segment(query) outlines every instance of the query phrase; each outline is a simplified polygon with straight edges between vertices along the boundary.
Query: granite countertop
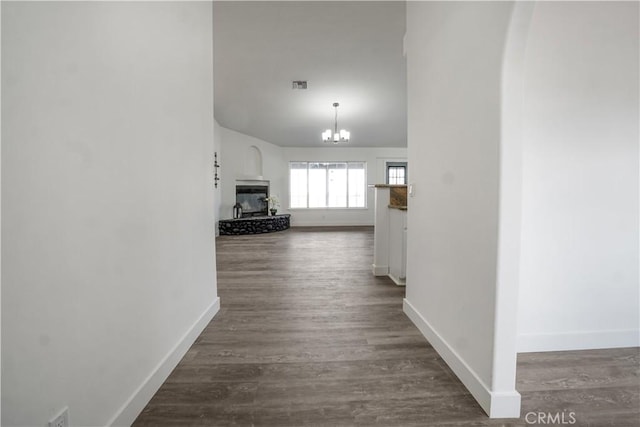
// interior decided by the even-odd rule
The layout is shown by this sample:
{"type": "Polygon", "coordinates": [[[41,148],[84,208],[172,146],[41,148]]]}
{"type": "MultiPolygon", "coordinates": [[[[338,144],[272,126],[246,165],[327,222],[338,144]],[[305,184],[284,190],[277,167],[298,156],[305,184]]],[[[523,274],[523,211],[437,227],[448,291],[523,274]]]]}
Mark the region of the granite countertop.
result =
{"type": "Polygon", "coordinates": [[[407,210],[407,206],[406,205],[402,206],[390,205],[392,204],[388,205],[388,208],[392,209],[405,210],[405,211],[407,210]]]}
{"type": "Polygon", "coordinates": [[[402,188],[407,187],[406,183],[405,185],[393,184],[395,185],[387,184],[371,184],[367,186],[369,187],[380,188],[402,188]]]}

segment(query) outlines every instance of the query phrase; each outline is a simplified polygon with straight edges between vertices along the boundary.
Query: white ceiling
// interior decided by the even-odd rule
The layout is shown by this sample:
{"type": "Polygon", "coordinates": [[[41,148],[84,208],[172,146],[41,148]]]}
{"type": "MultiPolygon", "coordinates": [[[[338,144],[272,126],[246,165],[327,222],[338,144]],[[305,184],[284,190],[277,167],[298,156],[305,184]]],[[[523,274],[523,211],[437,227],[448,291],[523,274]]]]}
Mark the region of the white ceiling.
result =
{"type": "Polygon", "coordinates": [[[402,42],[405,31],[405,5],[403,1],[387,2],[328,2],[216,1],[214,5],[214,51],[215,117],[220,125],[282,146],[295,147],[347,146],[356,147],[406,147],[406,66],[402,51],[402,42]],[[334,112],[332,105],[336,101],[340,103],[338,111],[338,126],[351,132],[350,143],[336,145],[322,143],[320,136],[322,130],[333,128],[334,112]],[[308,80],[308,90],[292,90],[292,80],[308,80]]]}

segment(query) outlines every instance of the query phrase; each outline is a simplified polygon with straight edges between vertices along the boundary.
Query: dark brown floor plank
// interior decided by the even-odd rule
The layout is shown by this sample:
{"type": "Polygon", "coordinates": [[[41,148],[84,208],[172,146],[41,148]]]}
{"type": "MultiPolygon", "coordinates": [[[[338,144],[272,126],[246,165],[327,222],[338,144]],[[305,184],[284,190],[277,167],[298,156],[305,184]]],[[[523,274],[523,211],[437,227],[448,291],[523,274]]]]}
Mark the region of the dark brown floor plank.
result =
{"type": "MultiPolygon", "coordinates": [[[[217,239],[218,290],[223,306],[135,422],[139,426],[526,426],[525,419],[490,420],[464,387],[402,311],[403,289],[385,278],[371,276],[373,235],[371,227],[349,228],[304,228],[257,236],[225,236],[217,239]]],[[[522,417],[528,412],[576,412],[577,426],[640,426],[639,354],[637,348],[576,352],[526,354],[518,356],[518,388],[522,393],[522,417]]]]}

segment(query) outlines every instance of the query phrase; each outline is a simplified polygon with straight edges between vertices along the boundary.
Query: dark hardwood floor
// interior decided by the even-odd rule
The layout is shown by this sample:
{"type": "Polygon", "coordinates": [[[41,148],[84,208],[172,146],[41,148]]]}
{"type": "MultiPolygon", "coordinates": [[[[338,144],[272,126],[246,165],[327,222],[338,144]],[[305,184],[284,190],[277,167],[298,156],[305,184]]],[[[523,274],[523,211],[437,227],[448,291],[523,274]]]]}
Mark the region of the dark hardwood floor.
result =
{"type": "Polygon", "coordinates": [[[519,355],[517,388],[522,394],[522,419],[491,421],[402,311],[403,289],[386,278],[375,278],[371,272],[373,237],[372,228],[292,229],[284,232],[254,236],[226,236],[217,238],[218,287],[222,308],[135,422],[136,426],[172,426],[191,425],[294,426],[311,425],[334,426],[368,425],[395,426],[526,426],[528,412],[559,414],[568,422],[575,418],[577,426],[640,426],[639,349],[625,349],[519,355]]]}

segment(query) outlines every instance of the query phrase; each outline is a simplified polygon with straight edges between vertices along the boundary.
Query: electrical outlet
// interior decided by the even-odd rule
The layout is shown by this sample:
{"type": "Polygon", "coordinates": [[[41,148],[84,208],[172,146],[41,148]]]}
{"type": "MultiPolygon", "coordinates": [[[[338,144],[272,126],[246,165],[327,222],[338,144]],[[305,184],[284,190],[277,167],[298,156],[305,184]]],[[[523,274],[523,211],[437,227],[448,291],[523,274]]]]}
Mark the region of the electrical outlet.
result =
{"type": "Polygon", "coordinates": [[[62,409],[62,410],[59,414],[50,420],[48,424],[48,427],[69,427],[69,422],[68,407],[66,407],[62,409]]]}

